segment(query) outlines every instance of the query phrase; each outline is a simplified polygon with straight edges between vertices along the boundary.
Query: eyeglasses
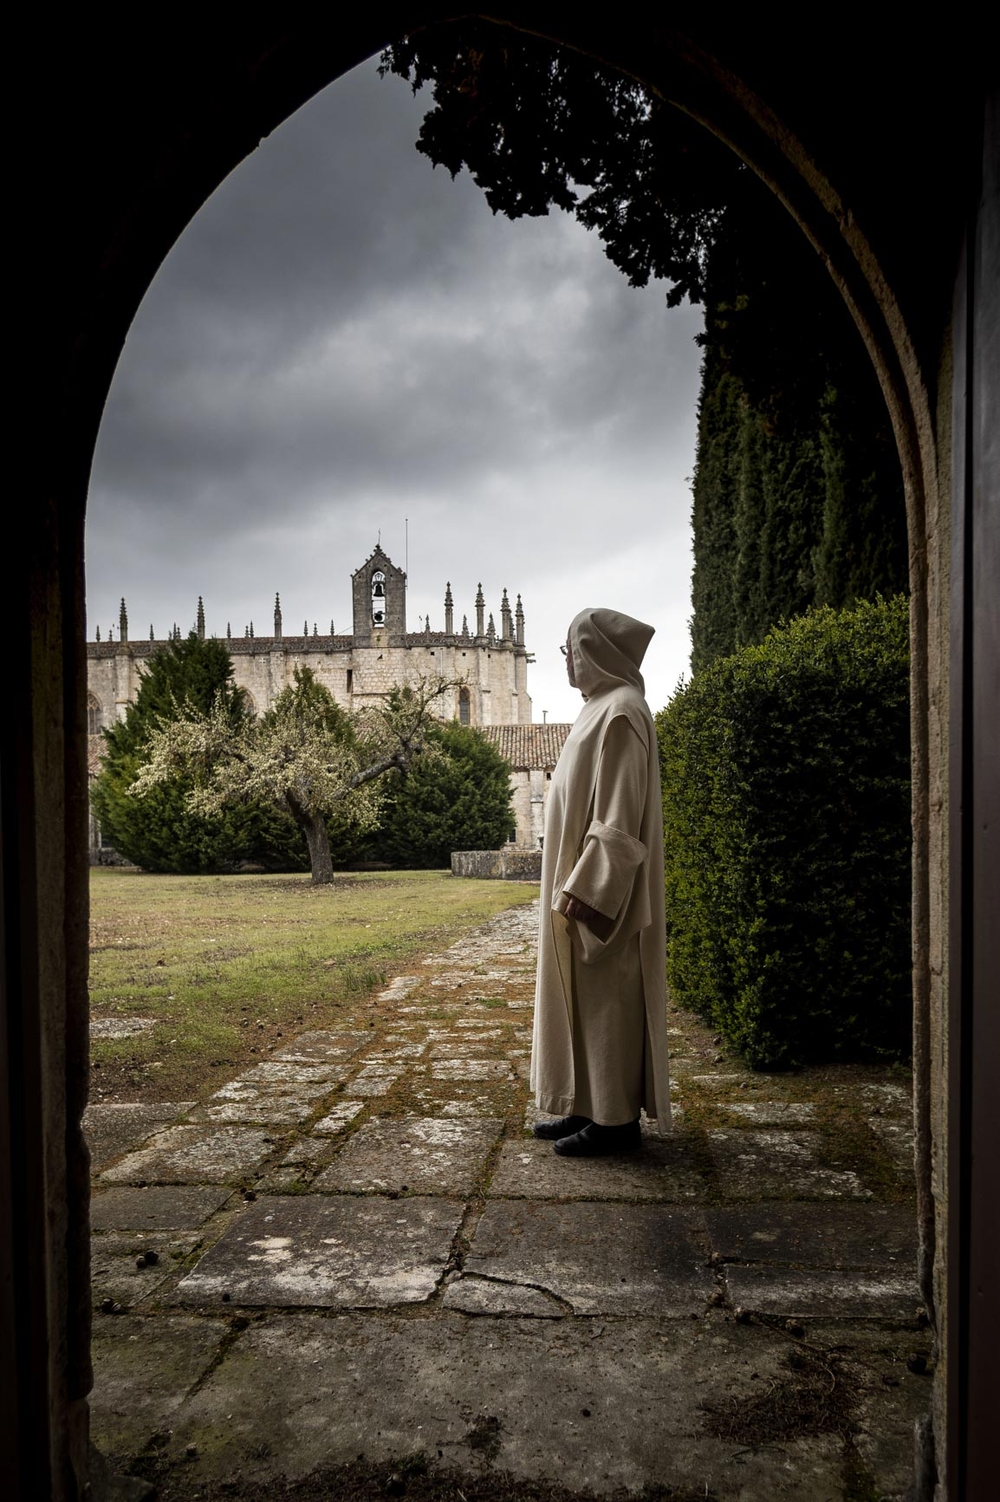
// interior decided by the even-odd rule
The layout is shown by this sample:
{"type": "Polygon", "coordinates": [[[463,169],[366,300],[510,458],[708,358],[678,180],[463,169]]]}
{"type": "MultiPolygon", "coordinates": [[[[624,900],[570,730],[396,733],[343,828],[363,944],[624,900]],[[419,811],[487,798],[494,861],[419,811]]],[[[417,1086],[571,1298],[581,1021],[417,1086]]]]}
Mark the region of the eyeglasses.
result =
{"type": "Polygon", "coordinates": [[[566,657],[568,656],[568,648],[566,644],[560,644],[560,650],[563,656],[566,657]]]}

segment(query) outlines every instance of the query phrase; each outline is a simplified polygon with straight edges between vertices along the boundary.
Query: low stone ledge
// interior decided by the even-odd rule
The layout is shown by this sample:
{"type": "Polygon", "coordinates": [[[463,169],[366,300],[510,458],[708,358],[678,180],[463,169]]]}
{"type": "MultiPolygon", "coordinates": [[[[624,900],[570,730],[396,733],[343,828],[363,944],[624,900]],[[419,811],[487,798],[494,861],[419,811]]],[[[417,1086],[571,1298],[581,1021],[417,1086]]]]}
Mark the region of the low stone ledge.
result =
{"type": "Polygon", "coordinates": [[[540,882],[542,854],[541,850],[510,847],[496,851],[469,851],[453,852],[451,856],[451,869],[454,876],[470,878],[536,882],[540,882]]]}

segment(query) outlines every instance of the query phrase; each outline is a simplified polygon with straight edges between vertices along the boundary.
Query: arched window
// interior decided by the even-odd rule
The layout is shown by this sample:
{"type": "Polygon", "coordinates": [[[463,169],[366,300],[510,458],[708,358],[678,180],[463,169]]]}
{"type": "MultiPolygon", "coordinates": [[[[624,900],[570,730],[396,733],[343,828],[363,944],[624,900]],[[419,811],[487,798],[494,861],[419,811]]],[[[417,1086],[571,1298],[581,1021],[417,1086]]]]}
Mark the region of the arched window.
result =
{"type": "Polygon", "coordinates": [[[102,725],[102,711],[100,702],[92,693],[88,693],[87,705],[88,735],[95,735],[101,732],[102,725]]]}
{"type": "Polygon", "coordinates": [[[461,724],[466,726],[470,724],[471,708],[470,696],[467,688],[462,688],[459,693],[459,720],[461,724]]]}
{"type": "Polygon", "coordinates": [[[249,713],[256,717],[257,713],[257,707],[255,699],[249,690],[243,689],[244,704],[249,713]]]}
{"type": "Polygon", "coordinates": [[[373,573],[371,588],[372,614],[372,623],[376,626],[383,626],[385,622],[385,574],[380,570],[373,573]]]}

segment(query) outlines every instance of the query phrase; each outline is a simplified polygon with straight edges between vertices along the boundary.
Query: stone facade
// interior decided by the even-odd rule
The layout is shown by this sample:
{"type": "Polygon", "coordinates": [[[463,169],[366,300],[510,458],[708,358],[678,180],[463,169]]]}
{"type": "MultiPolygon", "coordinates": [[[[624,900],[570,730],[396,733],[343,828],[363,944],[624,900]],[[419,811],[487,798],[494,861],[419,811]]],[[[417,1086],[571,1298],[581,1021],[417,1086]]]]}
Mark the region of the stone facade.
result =
{"type": "MultiPolygon", "coordinates": [[[[444,631],[406,629],[406,575],[378,545],[352,577],[353,631],[348,634],[318,634],[318,624],[298,635],[284,634],[280,600],[276,595],[272,635],[258,637],[251,622],[239,636],[226,635],[236,684],[246,692],[256,713],[265,713],[280,692],[293,682],[295,668],[309,667],[343,708],[358,710],[383,698],[395,687],[434,675],[455,682],[435,707],[440,719],[454,719],[483,730],[510,763],[517,846],[539,848],[544,823],[543,808],[549,778],[569,726],[531,725],[531,701],[527,687],[527,667],[532,658],[524,643],[524,615],[519,594],[512,609],[506,589],[501,599],[499,631],[486,607],[481,584],[475,598],[473,628],[465,615],[457,631],[450,581],[444,595],[444,631]]],[[[116,639],[88,641],[88,728],[91,738],[91,776],[96,775],[102,729],[122,719],[138,693],[143,662],[170,639],[131,640],[124,599],[116,639]]],[[[91,859],[102,860],[99,829],[91,818],[91,859]]],[[[196,630],[205,634],[204,609],[199,599],[196,630]]]]}
{"type": "MultiPolygon", "coordinates": [[[[481,585],[476,596],[474,631],[465,617],[456,632],[450,583],[444,597],[445,631],[406,630],[406,576],[378,546],[352,577],[353,629],[350,635],[319,634],[317,624],[299,636],[284,634],[280,602],[276,596],[272,635],[258,636],[249,624],[242,635],[226,637],[237,685],[248,693],[256,713],[265,713],[282,689],[292,683],[295,667],[309,666],[342,707],[356,710],[385,696],[393,687],[433,675],[462,682],[441,699],[440,716],[472,725],[531,724],[531,701],[527,688],[527,667],[531,657],[524,644],[524,618],[519,595],[513,611],[505,589],[501,603],[499,632],[490,613],[487,622],[481,585]]],[[[121,719],[137,694],[142,664],[166,640],[131,640],[123,600],[117,639],[87,643],[90,733],[121,719]]],[[[198,629],[204,635],[204,612],[199,600],[198,629]]]]}

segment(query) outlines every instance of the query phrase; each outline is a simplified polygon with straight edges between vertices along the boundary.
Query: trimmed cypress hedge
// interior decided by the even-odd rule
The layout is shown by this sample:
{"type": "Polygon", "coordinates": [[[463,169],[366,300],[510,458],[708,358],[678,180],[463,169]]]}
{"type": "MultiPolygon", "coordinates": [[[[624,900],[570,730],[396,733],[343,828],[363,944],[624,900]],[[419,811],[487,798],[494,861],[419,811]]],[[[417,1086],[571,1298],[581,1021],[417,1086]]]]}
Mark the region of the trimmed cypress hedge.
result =
{"type": "Polygon", "coordinates": [[[658,717],[665,825],[668,983],[675,1000],[708,1018],[755,1068],[790,1067],[804,1062],[902,1057],[910,1052],[910,802],[907,601],[901,597],[863,603],[850,611],[815,610],[771,632],[762,643],[708,666],[679,690],[658,717]]]}

